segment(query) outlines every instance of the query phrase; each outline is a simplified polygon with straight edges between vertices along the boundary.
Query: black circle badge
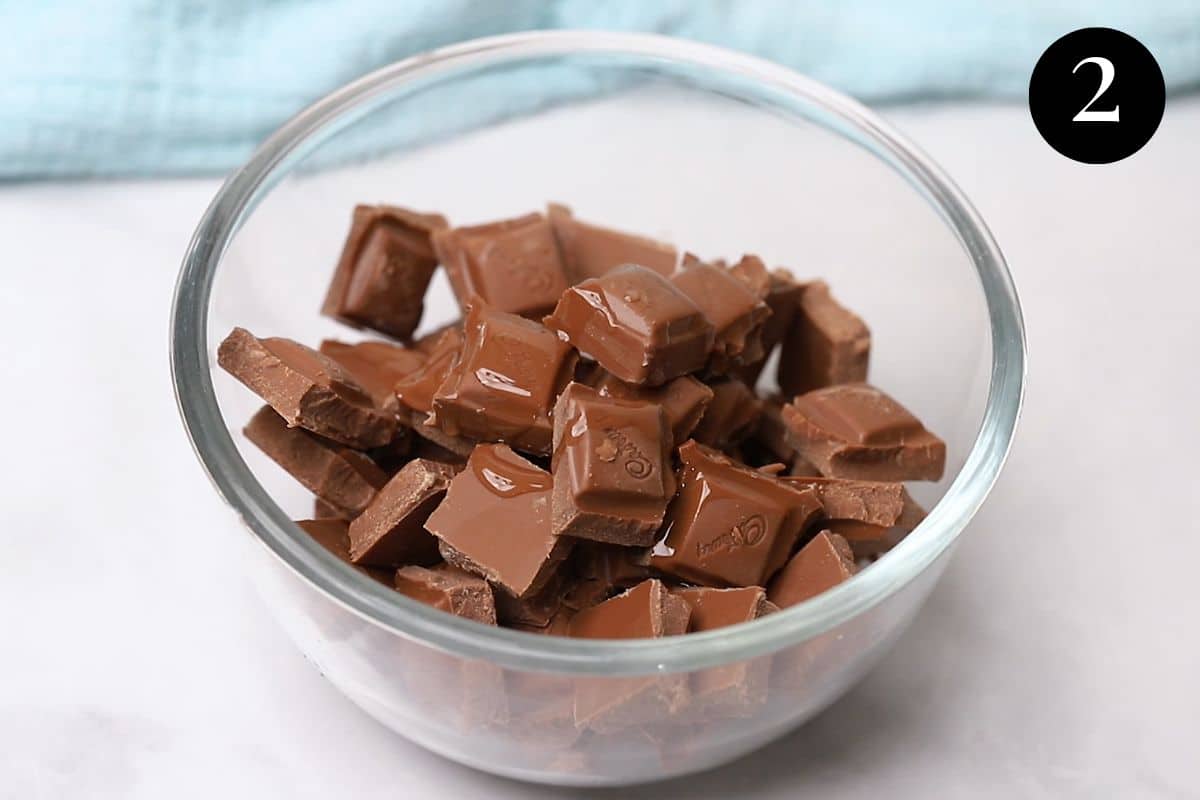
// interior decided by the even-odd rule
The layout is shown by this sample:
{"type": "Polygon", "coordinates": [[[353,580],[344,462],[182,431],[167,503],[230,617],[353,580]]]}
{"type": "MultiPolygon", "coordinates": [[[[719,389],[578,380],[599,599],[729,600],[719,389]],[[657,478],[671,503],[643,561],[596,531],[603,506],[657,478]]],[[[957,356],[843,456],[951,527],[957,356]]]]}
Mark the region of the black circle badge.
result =
{"type": "Polygon", "coordinates": [[[1148,49],[1128,34],[1108,28],[1083,28],[1057,39],[1043,54],[1032,71],[1029,88],[1029,104],[1034,123],[1047,143],[1064,156],[1083,163],[1104,164],[1121,160],[1136,152],[1148,142],[1159,126],[1165,108],[1165,87],[1161,69],[1148,49]]]}

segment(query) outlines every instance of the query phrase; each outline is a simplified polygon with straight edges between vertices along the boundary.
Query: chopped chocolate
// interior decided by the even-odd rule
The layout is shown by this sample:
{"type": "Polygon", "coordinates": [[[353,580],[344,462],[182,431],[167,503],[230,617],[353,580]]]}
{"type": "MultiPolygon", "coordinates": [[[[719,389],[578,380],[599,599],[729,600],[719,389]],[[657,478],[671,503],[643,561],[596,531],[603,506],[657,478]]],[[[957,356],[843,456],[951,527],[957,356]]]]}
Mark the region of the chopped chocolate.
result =
{"type": "Polygon", "coordinates": [[[551,452],[552,426],[551,415],[556,396],[572,378],[577,355],[570,346],[540,324],[515,315],[494,310],[477,298],[469,307],[464,328],[465,342],[461,356],[433,397],[433,414],[427,423],[452,436],[478,440],[506,442],[516,449],[543,455],[551,452]]]}
{"type": "Polygon", "coordinates": [[[424,527],[425,521],[444,496],[450,481],[458,469],[439,462],[416,459],[408,463],[385,485],[362,513],[349,524],[351,560],[358,564],[393,567],[410,564],[425,565],[435,564],[439,559],[438,542],[424,527]]]}
{"type": "MultiPolygon", "coordinates": [[[[747,716],[765,701],[770,660],[762,657],[692,672],[690,677],[691,699],[688,710],[692,716],[747,716]]],[[[764,588],[756,587],[721,589],[706,587],[691,587],[670,589],[672,594],[686,601],[691,609],[689,632],[703,632],[751,621],[779,610],[767,597],[764,588]]]]}
{"type": "Polygon", "coordinates": [[[456,460],[465,461],[476,443],[468,438],[449,434],[428,423],[428,417],[433,407],[433,397],[460,358],[464,342],[461,327],[449,327],[440,333],[433,342],[423,344],[427,359],[424,365],[396,383],[394,389],[401,406],[401,417],[407,409],[409,422],[418,436],[453,454],[456,460]]]}
{"type": "Polygon", "coordinates": [[[391,571],[353,565],[349,558],[349,538],[345,519],[328,519],[299,520],[295,523],[321,546],[340,560],[355,567],[359,571],[365,575],[388,586],[392,585],[391,571]]]}
{"type": "Polygon", "coordinates": [[[714,395],[692,435],[695,440],[719,449],[725,449],[739,443],[754,431],[762,413],[763,404],[746,384],[734,377],[714,381],[708,385],[714,395]]]}
{"type": "Polygon", "coordinates": [[[496,609],[491,588],[485,579],[442,563],[433,569],[410,565],[399,568],[394,574],[394,585],[397,591],[413,599],[452,614],[487,625],[497,625],[496,609]]]}
{"type": "Polygon", "coordinates": [[[648,566],[682,580],[716,586],[760,586],[783,565],[802,532],[821,510],[820,500],[813,489],[798,489],[785,482],[750,469],[705,446],[690,441],[678,449],[682,464],[679,490],[668,510],[664,538],[651,550],[648,566]]]}
{"type": "Polygon", "coordinates": [[[915,417],[891,397],[868,384],[844,384],[815,390],[796,398],[780,412],[788,430],[788,441],[825,476],[877,481],[940,480],[944,469],[946,451],[944,442],[926,429],[915,417]]]}
{"type": "Polygon", "coordinates": [[[646,550],[639,548],[632,548],[585,540],[577,543],[571,554],[571,572],[574,579],[563,599],[563,604],[571,609],[580,610],[593,606],[606,599],[616,592],[630,588],[651,577],[650,570],[645,564],[646,550]]]}
{"type": "Polygon", "coordinates": [[[536,318],[550,311],[568,285],[564,267],[550,223],[541,214],[530,214],[518,218],[482,225],[437,231],[433,237],[433,246],[445,267],[460,306],[464,308],[478,296],[498,310],[536,318]]]}
{"type": "Polygon", "coordinates": [[[713,328],[699,308],[667,279],[648,268],[625,264],[600,277],[586,280],[563,293],[552,315],[546,318],[546,324],[620,380],[635,384],[657,386],[679,376],[701,369],[706,364],[713,339],[713,328]]]}
{"type": "Polygon", "coordinates": [[[781,609],[796,605],[834,587],[852,576],[856,571],[854,556],[848,543],[839,535],[823,530],[799,551],[770,583],[768,587],[768,598],[781,609]]]}
{"type": "Polygon", "coordinates": [[[638,400],[661,406],[671,427],[673,443],[676,447],[687,440],[700,421],[713,398],[713,389],[690,375],[681,376],[657,387],[640,386],[623,382],[605,371],[601,370],[592,385],[604,395],[624,400],[638,400]]]}
{"type": "Polygon", "coordinates": [[[397,412],[399,405],[394,389],[397,382],[411,375],[425,364],[426,356],[419,351],[386,342],[370,341],[350,345],[332,339],[321,342],[320,352],[340,364],[372,397],[379,408],[397,412]]]}
{"type": "Polygon", "coordinates": [[[785,395],[792,396],[830,385],[866,381],[870,348],[870,333],[864,322],[855,314],[842,306],[832,297],[828,285],[822,281],[815,281],[804,288],[791,324],[783,341],[778,377],[779,384],[785,395]]]}
{"type": "MultiPolygon", "coordinates": [[[[314,497],[313,506],[313,520],[342,519],[342,513],[319,497],[314,497]]],[[[347,545],[347,554],[348,552],[348,543],[347,545]]]]}
{"type": "Polygon", "coordinates": [[[708,369],[717,374],[724,374],[733,368],[760,360],[764,354],[761,337],[763,324],[771,312],[760,297],[724,267],[702,262],[690,254],[685,254],[681,268],[670,277],[671,282],[699,307],[716,331],[708,369]]]}
{"type": "Polygon", "coordinates": [[[764,322],[761,329],[762,357],[736,370],[735,374],[750,386],[755,386],[770,354],[782,341],[792,324],[806,285],[798,282],[788,270],[781,268],[768,272],[762,261],[755,256],[748,255],[730,268],[731,272],[754,290],[764,301],[772,313],[764,322]]]}
{"type": "Polygon", "coordinates": [[[437,214],[423,214],[397,207],[360,205],[355,208],[351,227],[332,281],[322,307],[322,313],[355,327],[367,327],[400,339],[408,339],[419,324],[423,311],[423,298],[438,262],[430,241],[431,232],[447,227],[445,218],[437,214]]]}
{"type": "Polygon", "coordinates": [[[278,338],[258,339],[245,329],[235,328],[218,348],[218,361],[223,368],[262,398],[291,426],[297,426],[338,442],[360,448],[381,446],[390,442],[396,430],[395,415],[377,407],[370,394],[336,362],[315,350],[288,339],[278,338]]]}
{"type": "Polygon", "coordinates": [[[675,489],[671,452],[672,438],[663,409],[647,403],[601,396],[595,389],[573,382],[560,394],[554,416],[552,527],[555,534],[623,545],[644,546],[654,544],[667,504],[675,489]]]}
{"type": "Polygon", "coordinates": [[[668,277],[674,270],[678,259],[677,250],[671,245],[643,237],[595,225],[576,219],[568,207],[550,203],[547,214],[572,283],[602,276],[614,268],[626,264],[638,264],[668,277]]]}
{"type": "Polygon", "coordinates": [[[388,480],[388,476],[365,455],[297,428],[290,428],[274,410],[267,405],[256,413],[244,429],[246,437],[304,486],[345,518],[350,519],[362,512],[388,480]]]}
{"type": "Polygon", "coordinates": [[[568,588],[567,577],[564,570],[558,568],[540,589],[525,598],[518,598],[501,588],[495,590],[497,612],[501,623],[507,626],[520,626],[527,629],[547,627],[552,622],[563,606],[563,597],[568,588]]]}
{"type": "Polygon", "coordinates": [[[505,445],[481,444],[472,453],[465,468],[452,480],[445,499],[426,522],[426,528],[439,538],[442,556],[450,563],[480,575],[519,598],[530,596],[545,585],[560,562],[569,554],[572,539],[555,537],[550,527],[550,498],[553,481],[548,473],[522,458],[505,445]]]}
{"type": "Polygon", "coordinates": [[[505,624],[509,627],[526,632],[542,635],[568,636],[569,622],[576,611],[562,604],[550,617],[546,623],[541,624],[516,621],[505,624]]]}
{"type": "Polygon", "coordinates": [[[819,526],[842,536],[850,545],[857,559],[874,559],[888,551],[906,536],[924,519],[925,513],[901,484],[821,479],[825,486],[810,483],[813,479],[805,479],[800,483],[813,485],[825,502],[824,518],[819,526]]]}
{"type": "Polygon", "coordinates": [[[412,458],[413,443],[416,438],[410,428],[403,426],[399,426],[393,439],[386,445],[368,450],[367,455],[382,469],[390,475],[395,473],[412,458]]]}
{"type": "MultiPolygon", "coordinates": [[[[605,732],[654,721],[674,713],[687,703],[688,695],[687,675],[678,673],[634,678],[581,678],[576,682],[575,719],[577,725],[601,732],[605,732]]],[[[687,630],[691,609],[685,601],[671,595],[659,580],[650,579],[622,594],[574,615],[568,627],[568,634],[574,638],[605,639],[655,638],[684,634],[687,630]]]]}

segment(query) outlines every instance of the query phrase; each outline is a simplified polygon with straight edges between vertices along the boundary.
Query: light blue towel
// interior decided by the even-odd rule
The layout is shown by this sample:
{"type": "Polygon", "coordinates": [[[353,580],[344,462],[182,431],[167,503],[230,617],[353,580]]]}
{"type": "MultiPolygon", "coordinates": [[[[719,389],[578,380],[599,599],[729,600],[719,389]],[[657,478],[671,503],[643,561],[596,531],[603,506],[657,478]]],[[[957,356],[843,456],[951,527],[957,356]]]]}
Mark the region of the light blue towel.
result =
{"type": "MultiPolygon", "coordinates": [[[[219,173],[234,167],[277,125],[320,95],[376,67],[429,48],[468,38],[534,28],[576,28],[651,31],[719,44],[771,58],[870,102],[959,95],[1023,98],[1032,64],[1053,40],[1075,28],[1098,24],[1119,28],[1139,38],[1155,55],[1173,92],[1200,85],[1200,0],[1094,1],[1068,4],[1022,0],[689,0],[110,0],[91,3],[56,0],[0,0],[0,177],[8,180],[73,176],[219,173]]],[[[480,103],[439,118],[411,119],[399,138],[409,141],[482,122],[507,111],[480,103]]],[[[563,86],[560,98],[589,88],[563,86]]]]}

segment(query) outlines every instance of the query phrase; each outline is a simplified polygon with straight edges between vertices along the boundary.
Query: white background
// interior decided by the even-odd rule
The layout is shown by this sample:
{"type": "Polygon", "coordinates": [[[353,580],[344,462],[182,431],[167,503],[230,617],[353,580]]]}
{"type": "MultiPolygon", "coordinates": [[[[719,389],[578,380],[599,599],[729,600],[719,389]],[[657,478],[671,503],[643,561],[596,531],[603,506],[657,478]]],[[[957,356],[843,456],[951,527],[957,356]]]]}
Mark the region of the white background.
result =
{"type": "MultiPolygon", "coordinates": [[[[1200,778],[1193,771],[1200,707],[1196,559],[1200,554],[1200,278],[1197,274],[1200,101],[1172,101],[1156,138],[1123,164],[1092,168],[1064,160],[1040,141],[1023,106],[893,108],[886,114],[945,166],[982,210],[1009,259],[1025,305],[1031,360],[1027,409],[1010,463],[927,607],[898,647],[864,683],[806,728],[731,767],[619,795],[672,797],[1200,797],[1200,778]]],[[[5,444],[0,463],[0,798],[419,797],[559,797],[567,790],[524,786],[459,768],[392,735],[344,701],[292,648],[241,574],[227,516],[187,447],[172,401],[166,353],[168,301],[180,256],[217,180],[177,180],[0,187],[0,332],[4,354],[0,398],[5,444]]]]}

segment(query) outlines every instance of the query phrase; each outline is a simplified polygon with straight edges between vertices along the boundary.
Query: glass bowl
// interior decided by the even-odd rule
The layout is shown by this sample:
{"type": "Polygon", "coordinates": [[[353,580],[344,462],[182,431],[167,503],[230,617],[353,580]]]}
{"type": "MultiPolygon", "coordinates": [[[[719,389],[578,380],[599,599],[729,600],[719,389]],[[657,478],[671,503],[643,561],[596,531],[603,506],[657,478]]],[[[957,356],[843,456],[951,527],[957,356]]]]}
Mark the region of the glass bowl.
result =
{"type": "MultiPolygon", "coordinates": [[[[323,98],[284,125],[223,186],[202,219],[185,257],[174,301],[171,344],[173,375],[183,421],[212,482],[253,536],[243,538],[254,581],[301,651],[349,698],[392,730],[456,761],[513,778],[558,784],[618,785],[689,773],[735,759],[796,727],[834,701],[867,672],[905,629],[944,569],[953,544],[988,494],[1009,450],[1022,398],[1025,356],[1020,307],[1001,253],[975,210],[938,167],[881,119],[856,102],[784,68],[726,50],[657,36],[586,32],[533,32],[472,41],[414,57],[381,69],[323,98]],[[486,627],[420,605],[358,574],[313,543],[291,520],[311,516],[311,498],[237,433],[258,405],[255,397],[215,368],[215,345],[234,325],[313,343],[325,336],[357,337],[317,314],[355,202],[387,202],[446,213],[456,225],[514,216],[553,201],[568,203],[581,218],[664,238],[708,258],[754,252],[803,276],[820,276],[873,327],[871,381],[896,396],[948,442],[947,479],[914,488],[931,513],[896,549],[835,589],[790,609],[729,629],[657,640],[582,641],[486,627]],[[571,712],[575,692],[639,698],[683,684],[730,687],[725,702],[693,703],[668,716],[647,702],[616,728],[577,730],[571,712]]],[[[457,315],[441,276],[427,301],[426,330],[457,315]]]]}

